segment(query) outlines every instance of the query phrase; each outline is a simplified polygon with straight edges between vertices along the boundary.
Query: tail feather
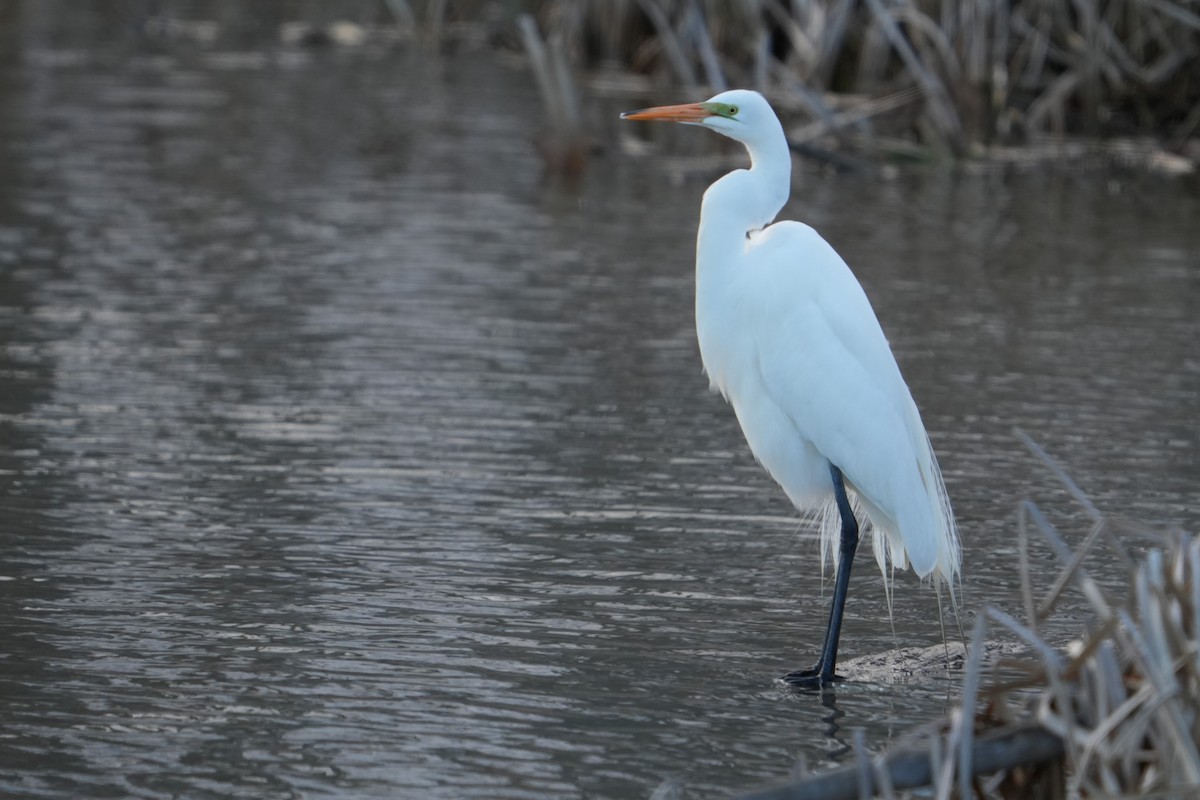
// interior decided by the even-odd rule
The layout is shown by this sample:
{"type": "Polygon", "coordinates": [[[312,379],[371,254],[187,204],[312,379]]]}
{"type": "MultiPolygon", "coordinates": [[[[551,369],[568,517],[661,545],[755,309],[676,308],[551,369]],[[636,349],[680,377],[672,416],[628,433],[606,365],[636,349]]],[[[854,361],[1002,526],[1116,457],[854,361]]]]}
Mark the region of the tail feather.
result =
{"type": "MultiPolygon", "coordinates": [[[[863,540],[869,532],[876,563],[883,578],[890,614],[895,569],[907,569],[911,564],[922,578],[931,577],[936,583],[946,583],[952,602],[957,608],[956,590],[961,562],[961,550],[956,523],[935,454],[926,435],[924,457],[918,465],[921,473],[920,488],[912,490],[924,499],[926,503],[917,503],[919,524],[911,518],[905,520],[910,526],[926,529],[910,533],[916,537],[927,530],[932,532],[932,558],[922,557],[930,565],[914,565],[906,546],[900,522],[873,503],[854,487],[847,486],[852,508],[863,532],[863,540]]],[[[836,569],[840,553],[841,520],[835,500],[831,496],[813,511],[818,524],[822,567],[828,562],[836,569]]]]}

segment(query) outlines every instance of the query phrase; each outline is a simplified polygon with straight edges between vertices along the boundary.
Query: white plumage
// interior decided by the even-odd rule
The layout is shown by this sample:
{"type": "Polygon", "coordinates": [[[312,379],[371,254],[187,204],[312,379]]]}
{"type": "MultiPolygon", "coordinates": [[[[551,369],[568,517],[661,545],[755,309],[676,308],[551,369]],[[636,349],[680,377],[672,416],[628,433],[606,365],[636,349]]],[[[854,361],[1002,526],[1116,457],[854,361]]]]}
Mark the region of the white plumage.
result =
{"type": "MultiPolygon", "coordinates": [[[[938,465],[917,408],[865,293],[841,257],[809,226],[788,220],[771,224],[790,194],[791,158],[781,124],[765,99],[755,92],[734,89],[700,103],[630,112],[625,118],[674,120],[707,127],[745,144],[752,168],[735,170],[714,183],[704,195],[697,241],[696,324],[702,359],[712,385],[732,404],[751,450],[799,509],[822,517],[822,551],[837,560],[839,538],[847,523],[838,513],[832,466],[841,471],[850,501],[856,499],[872,525],[876,560],[888,579],[887,563],[954,584],[959,570],[960,548],[953,516],[938,465]]],[[[820,682],[831,679],[840,625],[840,607],[831,623],[833,652],[820,682]]]]}

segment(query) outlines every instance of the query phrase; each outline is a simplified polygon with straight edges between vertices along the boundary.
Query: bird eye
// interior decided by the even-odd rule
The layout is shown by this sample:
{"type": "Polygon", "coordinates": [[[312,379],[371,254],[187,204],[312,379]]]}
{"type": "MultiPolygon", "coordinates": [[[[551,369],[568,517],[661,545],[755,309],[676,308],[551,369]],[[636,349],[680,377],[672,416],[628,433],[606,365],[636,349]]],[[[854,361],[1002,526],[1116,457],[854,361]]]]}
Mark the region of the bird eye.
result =
{"type": "Polygon", "coordinates": [[[737,115],[739,110],[737,106],[730,106],[729,108],[729,112],[730,116],[737,115]]]}

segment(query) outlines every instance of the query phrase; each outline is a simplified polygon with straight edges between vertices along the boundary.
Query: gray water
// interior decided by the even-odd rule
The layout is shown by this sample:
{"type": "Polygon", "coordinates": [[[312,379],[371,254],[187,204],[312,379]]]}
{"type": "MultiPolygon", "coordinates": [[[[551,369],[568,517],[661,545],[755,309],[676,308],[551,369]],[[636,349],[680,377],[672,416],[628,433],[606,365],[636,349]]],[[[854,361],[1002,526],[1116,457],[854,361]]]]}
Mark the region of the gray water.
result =
{"type": "MultiPolygon", "coordinates": [[[[600,152],[577,187],[545,181],[531,139],[542,115],[526,74],[485,52],[434,60],[419,52],[86,48],[10,40],[0,65],[0,764],[0,795],[19,797],[646,798],[664,779],[678,780],[688,797],[718,797],[786,777],[799,757],[815,767],[844,761],[856,728],[875,752],[953,703],[954,682],[842,686],[826,699],[783,691],[773,679],[814,657],[829,595],[809,532],[747,452],[731,412],[703,380],[691,322],[691,248],[700,195],[715,171],[678,181],[669,156],[727,152],[696,130],[637,129],[614,118],[626,101],[595,99],[587,109],[600,152]],[[649,138],[652,157],[626,152],[621,137],[649,138]]],[[[893,178],[800,172],[786,215],[811,222],[844,254],[871,295],[937,446],[965,539],[964,606],[1021,610],[1015,582],[1016,504],[1033,497],[1076,543],[1088,520],[1010,431],[1018,425],[1049,449],[1104,511],[1155,525],[1196,526],[1200,209],[1193,185],[1128,175],[969,174],[923,167],[893,178]]],[[[897,584],[894,639],[880,579],[866,557],[854,576],[842,656],[939,641],[935,595],[908,575],[897,584]]],[[[1037,546],[1033,579],[1048,586],[1057,565],[1037,546]]],[[[1092,566],[1103,577],[1118,573],[1102,552],[1092,566]]]]}

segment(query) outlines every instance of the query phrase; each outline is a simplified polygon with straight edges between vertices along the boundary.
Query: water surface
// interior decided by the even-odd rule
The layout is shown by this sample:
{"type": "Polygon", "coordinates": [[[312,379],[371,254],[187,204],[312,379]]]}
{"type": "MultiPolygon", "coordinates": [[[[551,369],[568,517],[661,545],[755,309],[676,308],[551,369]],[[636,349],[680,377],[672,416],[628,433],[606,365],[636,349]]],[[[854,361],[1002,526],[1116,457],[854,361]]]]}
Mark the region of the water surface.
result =
{"type": "MultiPolygon", "coordinates": [[[[422,53],[87,49],[38,41],[8,53],[0,68],[0,530],[5,554],[0,579],[0,793],[26,797],[638,797],[675,778],[691,797],[718,797],[786,776],[800,756],[813,766],[842,760],[856,727],[875,751],[953,702],[954,684],[847,685],[825,702],[781,690],[772,679],[814,656],[828,600],[812,539],[744,446],[731,411],[705,387],[691,325],[691,243],[707,171],[681,181],[668,156],[715,152],[701,132],[622,128],[614,100],[589,107],[601,153],[577,188],[544,182],[532,140],[541,112],[525,74],[483,53],[432,61],[422,53]],[[650,137],[652,157],[625,152],[621,136],[650,137]]],[[[1127,175],[966,174],[926,169],[892,178],[835,176],[804,169],[785,214],[814,224],[852,264],[876,305],[938,450],[964,535],[966,608],[1020,608],[1014,580],[1016,503],[1032,496],[1076,543],[1087,519],[1010,433],[1019,425],[1056,455],[1102,510],[1150,524],[1196,526],[1200,204],[1186,185],[1127,175]]],[[[907,576],[898,583],[893,635],[879,578],[865,557],[855,577],[842,655],[938,641],[935,595],[907,576]]],[[[1056,565],[1038,546],[1034,579],[1048,586],[1056,565]]],[[[1093,569],[1111,581],[1117,566],[1101,553],[1093,569]]]]}

